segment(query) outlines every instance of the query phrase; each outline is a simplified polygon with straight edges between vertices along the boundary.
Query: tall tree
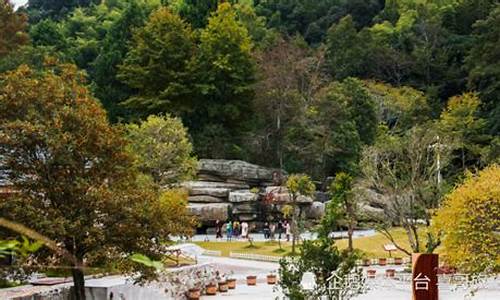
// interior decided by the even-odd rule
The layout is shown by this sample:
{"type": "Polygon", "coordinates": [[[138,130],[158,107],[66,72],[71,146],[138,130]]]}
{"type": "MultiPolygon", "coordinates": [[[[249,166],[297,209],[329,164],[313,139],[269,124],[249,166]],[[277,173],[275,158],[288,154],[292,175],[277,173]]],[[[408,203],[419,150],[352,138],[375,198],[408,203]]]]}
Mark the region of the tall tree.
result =
{"type": "Polygon", "coordinates": [[[209,19],[207,27],[200,32],[200,42],[195,63],[196,89],[197,96],[195,109],[187,124],[194,132],[195,147],[199,155],[207,157],[221,157],[225,152],[227,157],[238,155],[235,149],[240,148],[242,134],[248,127],[253,116],[252,105],[252,99],[254,95],[253,84],[255,80],[255,63],[251,53],[252,43],[247,30],[238,20],[234,8],[228,3],[221,3],[217,10],[209,19]],[[226,141],[227,148],[220,151],[221,139],[226,141]]]}
{"type": "Polygon", "coordinates": [[[14,7],[9,0],[0,0],[0,28],[2,28],[0,35],[0,59],[7,55],[9,53],[16,50],[21,46],[27,43],[29,39],[27,33],[25,32],[27,25],[27,19],[25,15],[14,11],[14,7]]]}
{"type": "Polygon", "coordinates": [[[190,95],[192,87],[190,83],[191,78],[189,68],[195,46],[191,27],[178,16],[170,12],[169,8],[163,7],[153,12],[145,26],[136,31],[134,35],[132,45],[123,63],[119,68],[118,78],[124,82],[135,91],[134,95],[126,100],[123,104],[134,111],[136,116],[142,117],[152,114],[168,112],[180,115],[193,108],[190,102],[190,95]]]}
{"type": "Polygon", "coordinates": [[[478,92],[484,105],[483,109],[484,115],[488,117],[490,133],[499,135],[500,129],[500,125],[498,121],[500,117],[500,64],[498,60],[498,56],[500,52],[498,45],[500,42],[500,5],[497,5],[485,20],[478,21],[475,26],[474,44],[466,61],[469,72],[469,87],[478,92]]]}
{"type": "Polygon", "coordinates": [[[45,72],[36,72],[25,66],[3,75],[0,81],[0,154],[9,170],[9,178],[20,192],[0,204],[1,214],[26,225],[59,244],[75,258],[71,262],[60,256],[47,257],[41,251],[38,258],[41,263],[45,259],[71,265],[76,299],[85,299],[84,276],[84,266],[102,266],[113,260],[122,266],[123,259],[135,251],[157,258],[162,255],[161,247],[171,234],[189,234],[192,225],[183,201],[163,201],[154,185],[140,176],[133,166],[134,160],[125,149],[126,141],[119,130],[109,125],[104,111],[83,85],[82,76],[73,65],[57,65],[48,68],[45,72]]]}
{"type": "Polygon", "coordinates": [[[30,22],[35,23],[43,19],[50,18],[55,19],[59,19],[63,18],[70,13],[77,7],[85,7],[89,6],[93,4],[97,4],[101,2],[101,0],[36,0],[28,0],[28,10],[30,17],[30,22]]]}

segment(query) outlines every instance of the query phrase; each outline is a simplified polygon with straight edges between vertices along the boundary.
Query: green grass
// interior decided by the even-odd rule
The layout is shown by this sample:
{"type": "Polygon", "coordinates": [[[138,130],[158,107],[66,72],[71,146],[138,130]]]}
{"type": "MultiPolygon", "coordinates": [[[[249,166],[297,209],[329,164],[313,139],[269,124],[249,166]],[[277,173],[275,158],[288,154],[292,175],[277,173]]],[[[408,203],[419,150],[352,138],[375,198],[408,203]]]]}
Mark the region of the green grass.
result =
{"type": "MultiPolygon", "coordinates": [[[[262,255],[281,256],[288,255],[291,251],[291,242],[287,243],[282,241],[282,249],[280,249],[277,241],[259,242],[254,242],[252,247],[248,242],[240,241],[233,241],[231,242],[197,242],[196,244],[208,250],[221,251],[222,256],[229,256],[229,252],[235,252],[257,254],[262,255]]],[[[366,254],[366,257],[370,258],[389,257],[389,254],[383,249],[383,245],[391,242],[378,232],[374,236],[357,238],[353,242],[355,248],[360,250],[366,254]]],[[[403,229],[399,228],[390,230],[398,244],[409,250],[409,245],[406,234],[403,229]]],[[[340,249],[346,249],[348,244],[347,238],[342,240],[338,240],[336,243],[340,249]]],[[[392,256],[395,257],[404,257],[405,253],[398,251],[393,251],[392,256]]]]}

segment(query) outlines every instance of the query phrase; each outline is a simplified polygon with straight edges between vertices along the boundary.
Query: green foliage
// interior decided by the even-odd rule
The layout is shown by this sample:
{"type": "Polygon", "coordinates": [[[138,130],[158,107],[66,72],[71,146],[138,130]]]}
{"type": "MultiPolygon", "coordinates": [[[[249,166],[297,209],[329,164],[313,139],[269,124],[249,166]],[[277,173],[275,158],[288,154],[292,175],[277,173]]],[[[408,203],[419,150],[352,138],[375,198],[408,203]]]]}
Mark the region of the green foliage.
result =
{"type": "Polygon", "coordinates": [[[444,234],[443,239],[444,257],[448,263],[466,272],[491,272],[496,273],[500,268],[500,262],[498,254],[500,250],[500,237],[498,231],[500,224],[499,216],[500,210],[500,167],[495,164],[481,171],[476,175],[469,175],[465,181],[446,196],[443,205],[438,211],[434,220],[434,228],[444,234]]]}
{"type": "Polygon", "coordinates": [[[54,19],[58,19],[62,18],[72,12],[75,8],[80,7],[84,7],[101,2],[100,0],[37,0],[29,0],[28,3],[30,19],[32,23],[44,19],[50,18],[54,19]]]}
{"type": "Polygon", "coordinates": [[[300,248],[300,254],[296,257],[285,257],[280,260],[279,278],[280,276],[279,284],[285,296],[290,299],[314,299],[320,296],[327,295],[329,299],[336,299],[341,291],[330,289],[328,280],[333,273],[337,274],[340,278],[350,273],[355,267],[356,256],[344,251],[339,251],[335,244],[335,240],[328,238],[321,238],[313,241],[304,241],[300,248]],[[316,276],[317,287],[312,291],[307,292],[303,290],[300,283],[304,272],[313,272],[316,276]]]}
{"type": "MultiPolygon", "coordinates": [[[[177,196],[175,202],[161,197],[156,186],[140,177],[133,164],[134,160],[126,149],[127,142],[118,129],[109,125],[105,111],[82,84],[83,78],[74,65],[52,65],[37,73],[26,66],[2,75],[0,83],[0,154],[4,159],[6,168],[10,170],[9,178],[20,192],[0,203],[1,215],[22,223],[56,243],[75,258],[68,262],[77,267],[73,271],[74,282],[81,299],[83,293],[84,279],[81,267],[84,261],[87,266],[105,266],[111,261],[122,270],[131,270],[132,266],[123,263],[123,257],[135,252],[143,253],[154,259],[160,256],[163,243],[172,235],[185,234],[191,227],[184,201],[177,196]]],[[[61,256],[57,262],[49,252],[36,252],[37,261],[42,262],[48,259],[53,263],[68,264],[67,256],[61,256]]]]}
{"type": "Polygon", "coordinates": [[[132,46],[119,70],[118,78],[124,82],[131,88],[136,91],[135,95],[125,101],[124,105],[135,111],[135,115],[143,117],[148,115],[167,112],[181,114],[188,109],[189,100],[191,74],[188,67],[194,51],[194,38],[190,26],[183,21],[180,17],[171,13],[167,8],[163,7],[153,13],[144,27],[137,30],[134,34],[132,46]]]}
{"type": "Polygon", "coordinates": [[[159,271],[165,268],[162,262],[153,260],[146,256],[142,254],[137,254],[137,253],[130,256],[129,259],[137,263],[144,265],[144,266],[156,269],[158,271],[159,271]]]}
{"type": "Polygon", "coordinates": [[[27,26],[27,19],[25,15],[14,11],[13,5],[9,1],[0,1],[0,28],[2,28],[2,32],[0,35],[0,58],[4,57],[10,52],[15,51],[19,47],[27,43],[29,39],[25,31],[27,26]]]}
{"type": "Polygon", "coordinates": [[[196,172],[197,161],[192,155],[192,146],[188,138],[187,131],[183,126],[179,119],[168,116],[152,116],[147,117],[147,120],[138,124],[130,124],[127,126],[128,136],[130,143],[128,147],[130,152],[136,156],[139,169],[143,172],[151,175],[158,184],[165,185],[192,178],[196,172]]]}
{"type": "Polygon", "coordinates": [[[24,257],[28,256],[29,254],[37,251],[41,248],[43,244],[39,242],[30,242],[27,238],[23,237],[21,242],[17,240],[0,240],[0,258],[10,255],[18,254],[24,257]]]}
{"type": "Polygon", "coordinates": [[[242,134],[250,124],[244,120],[251,120],[253,115],[251,103],[254,94],[252,86],[255,80],[255,64],[251,55],[252,43],[247,30],[238,20],[234,8],[228,3],[219,4],[218,10],[209,18],[207,27],[200,32],[200,43],[195,61],[196,95],[195,109],[187,124],[193,131],[195,146],[199,155],[205,157],[219,157],[225,153],[229,157],[236,152],[230,149],[220,152],[213,151],[220,147],[221,140],[228,139],[225,146],[230,148],[238,144],[242,134]],[[210,140],[205,137],[212,135],[211,128],[220,129],[216,138],[210,140]],[[200,145],[200,140],[206,142],[200,145]]]}

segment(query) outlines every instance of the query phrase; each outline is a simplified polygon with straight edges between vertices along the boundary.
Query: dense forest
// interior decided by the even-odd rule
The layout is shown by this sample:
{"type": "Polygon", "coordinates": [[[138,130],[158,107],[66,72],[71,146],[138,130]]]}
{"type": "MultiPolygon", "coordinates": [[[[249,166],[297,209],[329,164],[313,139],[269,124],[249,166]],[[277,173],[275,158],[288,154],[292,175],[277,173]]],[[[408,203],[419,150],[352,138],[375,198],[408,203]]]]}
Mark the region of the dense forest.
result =
{"type": "Polygon", "coordinates": [[[410,172],[412,180],[418,175],[421,181],[452,184],[467,170],[481,168],[499,160],[500,142],[500,6],[496,0],[242,0],[238,1],[154,0],[96,0],[52,1],[32,0],[15,11],[9,0],[2,0],[0,6],[0,72],[6,72],[24,64],[42,72],[50,60],[72,63],[85,72],[88,86],[107,111],[109,120],[114,123],[136,123],[152,115],[178,116],[188,130],[197,157],[204,158],[242,159],[267,166],[282,167],[290,172],[304,172],[318,181],[342,171],[374,180],[393,174],[398,181],[410,172]],[[438,158],[440,174],[434,173],[438,158]]]}

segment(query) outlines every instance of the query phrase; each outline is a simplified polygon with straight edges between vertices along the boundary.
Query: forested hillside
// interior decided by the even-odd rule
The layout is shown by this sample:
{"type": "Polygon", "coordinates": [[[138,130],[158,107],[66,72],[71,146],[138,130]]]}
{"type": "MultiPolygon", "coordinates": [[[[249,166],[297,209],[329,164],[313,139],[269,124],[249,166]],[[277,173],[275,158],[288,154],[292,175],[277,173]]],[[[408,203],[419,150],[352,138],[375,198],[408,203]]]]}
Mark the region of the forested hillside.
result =
{"type": "Polygon", "coordinates": [[[406,178],[418,179],[420,184],[438,181],[451,185],[468,169],[477,169],[500,160],[500,6],[496,0],[251,0],[231,1],[161,0],[54,1],[32,0],[15,12],[8,0],[2,0],[0,6],[0,72],[12,70],[25,63],[43,73],[47,62],[56,61],[73,63],[86,74],[88,86],[107,111],[112,123],[135,123],[154,114],[178,116],[188,131],[198,158],[242,159],[271,167],[282,167],[291,172],[305,172],[318,181],[341,171],[359,175],[376,185],[406,178]],[[441,175],[436,174],[438,158],[441,175]]]}

